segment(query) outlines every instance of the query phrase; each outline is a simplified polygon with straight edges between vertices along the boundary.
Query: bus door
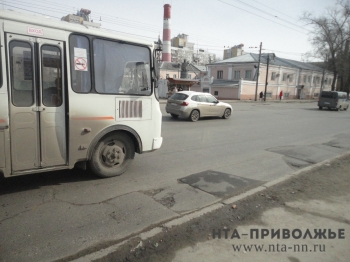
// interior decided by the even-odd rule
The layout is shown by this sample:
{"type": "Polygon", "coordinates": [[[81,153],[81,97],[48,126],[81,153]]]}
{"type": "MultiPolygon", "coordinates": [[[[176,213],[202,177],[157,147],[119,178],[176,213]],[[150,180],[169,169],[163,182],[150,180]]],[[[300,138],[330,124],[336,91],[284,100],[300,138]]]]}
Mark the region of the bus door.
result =
{"type": "Polygon", "coordinates": [[[64,72],[63,59],[64,49],[63,42],[33,37],[7,34],[7,47],[9,66],[9,76],[10,82],[9,86],[10,100],[10,133],[11,149],[12,171],[21,171],[65,165],[67,161],[66,144],[65,112],[64,85],[64,72]]]}

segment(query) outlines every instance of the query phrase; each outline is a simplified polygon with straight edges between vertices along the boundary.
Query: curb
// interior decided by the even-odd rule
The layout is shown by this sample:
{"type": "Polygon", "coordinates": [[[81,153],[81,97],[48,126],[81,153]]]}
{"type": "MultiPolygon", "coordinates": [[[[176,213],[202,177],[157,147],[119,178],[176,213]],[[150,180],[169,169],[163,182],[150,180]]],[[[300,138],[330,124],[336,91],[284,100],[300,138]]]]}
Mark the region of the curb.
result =
{"type": "Polygon", "coordinates": [[[79,258],[71,261],[78,262],[89,262],[97,259],[101,259],[111,253],[117,251],[120,246],[122,246],[132,240],[141,239],[139,243],[134,249],[134,250],[142,246],[142,242],[159,234],[163,232],[163,230],[169,229],[175,226],[181,225],[193,219],[198,218],[206,214],[228,205],[232,204],[247,197],[283,182],[287,181],[295,177],[296,177],[302,173],[310,171],[324,165],[328,165],[332,162],[336,160],[344,157],[350,155],[350,150],[337,156],[309,166],[293,172],[287,174],[280,178],[267,182],[264,184],[241,194],[227,199],[218,203],[215,203],[211,205],[184,215],[181,217],[176,218],[150,230],[140,233],[135,236],[129,238],[119,243],[98,251],[79,258]]]}

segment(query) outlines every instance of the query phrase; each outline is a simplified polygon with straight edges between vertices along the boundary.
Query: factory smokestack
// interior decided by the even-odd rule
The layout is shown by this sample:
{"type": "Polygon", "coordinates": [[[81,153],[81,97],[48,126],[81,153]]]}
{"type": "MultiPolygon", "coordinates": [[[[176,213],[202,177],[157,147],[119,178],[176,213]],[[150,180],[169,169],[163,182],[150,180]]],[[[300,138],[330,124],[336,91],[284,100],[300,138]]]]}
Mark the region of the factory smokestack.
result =
{"type": "Polygon", "coordinates": [[[165,4],[164,7],[164,11],[163,30],[163,44],[162,61],[169,62],[171,62],[171,5],[167,4],[165,4]]]}

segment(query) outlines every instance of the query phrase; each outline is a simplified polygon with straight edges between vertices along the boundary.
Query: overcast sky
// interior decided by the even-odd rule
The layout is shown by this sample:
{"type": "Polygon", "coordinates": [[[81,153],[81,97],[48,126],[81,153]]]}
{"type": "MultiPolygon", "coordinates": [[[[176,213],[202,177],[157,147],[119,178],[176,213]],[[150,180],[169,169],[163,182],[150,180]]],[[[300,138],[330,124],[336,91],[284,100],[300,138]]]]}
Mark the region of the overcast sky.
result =
{"type": "Polygon", "coordinates": [[[257,47],[263,42],[263,52],[274,52],[277,56],[301,61],[307,59],[303,54],[312,50],[308,33],[312,29],[299,20],[305,11],[310,12],[317,16],[324,14],[327,8],[335,5],[336,0],[171,0],[167,1],[163,0],[62,0],[58,1],[50,0],[0,0],[1,8],[21,11],[34,12],[60,18],[81,8],[91,9],[91,18],[96,22],[100,22],[103,28],[112,29],[119,32],[136,35],[151,40],[157,40],[158,36],[162,38],[163,16],[163,4],[171,4],[171,20],[172,38],[181,33],[188,34],[190,42],[196,43],[195,48],[204,49],[222,58],[224,47],[237,45],[242,43],[246,52],[258,53],[258,49],[248,47],[257,47]]]}

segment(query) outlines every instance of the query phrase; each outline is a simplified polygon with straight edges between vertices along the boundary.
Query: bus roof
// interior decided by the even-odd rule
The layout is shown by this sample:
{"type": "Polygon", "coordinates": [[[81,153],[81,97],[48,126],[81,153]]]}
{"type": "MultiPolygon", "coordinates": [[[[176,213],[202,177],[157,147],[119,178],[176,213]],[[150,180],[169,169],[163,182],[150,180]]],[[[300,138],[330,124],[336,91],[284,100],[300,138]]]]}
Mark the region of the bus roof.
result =
{"type": "Polygon", "coordinates": [[[66,21],[58,20],[42,15],[37,15],[30,13],[13,11],[9,10],[0,9],[0,19],[4,19],[13,21],[18,22],[26,23],[32,25],[40,26],[58,29],[71,32],[94,35],[102,37],[106,37],[120,40],[128,42],[136,43],[152,47],[154,46],[153,42],[149,40],[145,40],[140,38],[135,37],[131,37],[120,34],[112,30],[98,28],[86,25],[75,23],[71,23],[66,21]]]}

